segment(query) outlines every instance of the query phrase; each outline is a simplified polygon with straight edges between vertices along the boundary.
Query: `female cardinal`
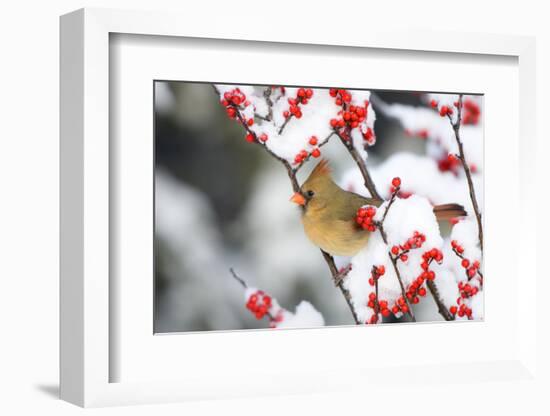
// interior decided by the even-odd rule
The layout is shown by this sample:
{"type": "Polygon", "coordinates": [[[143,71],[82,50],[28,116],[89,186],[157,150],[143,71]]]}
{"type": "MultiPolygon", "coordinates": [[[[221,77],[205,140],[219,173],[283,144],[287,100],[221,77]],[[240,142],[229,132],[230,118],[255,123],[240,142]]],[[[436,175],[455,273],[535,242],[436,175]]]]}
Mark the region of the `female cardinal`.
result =
{"type": "MultiPolygon", "coordinates": [[[[354,220],[358,209],[365,205],[373,205],[377,207],[384,202],[378,199],[363,197],[357,194],[343,190],[332,180],[327,160],[321,160],[302,186],[300,192],[296,192],[289,200],[303,207],[302,221],[306,235],[313,243],[324,251],[333,255],[344,256],[353,256],[366,245],[369,237],[369,232],[358,226],[354,220]]],[[[463,207],[457,204],[446,204],[433,207],[437,220],[448,220],[454,217],[467,215],[463,207]]]]}

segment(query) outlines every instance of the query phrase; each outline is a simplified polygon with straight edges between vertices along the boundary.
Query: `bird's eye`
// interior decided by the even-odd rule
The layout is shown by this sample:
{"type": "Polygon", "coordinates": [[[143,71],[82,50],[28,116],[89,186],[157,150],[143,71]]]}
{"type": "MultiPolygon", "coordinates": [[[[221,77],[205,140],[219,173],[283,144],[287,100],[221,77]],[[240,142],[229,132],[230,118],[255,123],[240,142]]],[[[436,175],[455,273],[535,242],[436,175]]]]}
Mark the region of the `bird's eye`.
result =
{"type": "Polygon", "coordinates": [[[307,192],[307,196],[309,197],[313,197],[315,193],[311,190],[310,190],[308,191],[307,192]]]}

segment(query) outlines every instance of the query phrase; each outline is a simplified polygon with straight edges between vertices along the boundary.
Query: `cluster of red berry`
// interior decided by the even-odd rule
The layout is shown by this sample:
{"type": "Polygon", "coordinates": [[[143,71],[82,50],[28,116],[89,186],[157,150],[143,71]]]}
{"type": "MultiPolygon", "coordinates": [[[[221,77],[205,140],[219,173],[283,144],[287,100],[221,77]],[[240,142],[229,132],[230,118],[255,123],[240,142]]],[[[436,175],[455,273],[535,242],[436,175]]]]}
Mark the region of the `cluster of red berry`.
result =
{"type": "MultiPolygon", "coordinates": [[[[316,158],[320,157],[321,153],[319,147],[314,147],[310,153],[304,149],[302,150],[295,156],[294,161],[295,164],[299,164],[301,163],[310,155],[316,158]]],[[[314,146],[318,145],[318,138],[314,135],[310,137],[308,141],[309,145],[314,146]]]]}
{"type": "Polygon", "coordinates": [[[481,113],[480,108],[477,103],[471,100],[465,100],[463,104],[462,124],[466,125],[470,124],[471,125],[478,125],[480,116],[481,113]]]}
{"type": "Polygon", "coordinates": [[[376,230],[376,225],[374,221],[374,217],[376,213],[376,208],[373,206],[363,207],[358,209],[355,219],[356,223],[360,225],[364,229],[373,232],[376,230]]]}
{"type": "Polygon", "coordinates": [[[462,282],[459,282],[458,286],[460,293],[462,299],[470,298],[470,297],[474,296],[479,292],[479,288],[476,286],[474,286],[469,283],[465,283],[461,281],[462,282]]]}
{"type": "Polygon", "coordinates": [[[382,276],[385,274],[385,268],[384,264],[379,266],[373,266],[373,270],[372,271],[371,276],[368,281],[371,286],[374,286],[376,281],[382,276]]]}
{"type": "Polygon", "coordinates": [[[464,254],[464,249],[456,240],[452,240],[451,243],[452,248],[456,255],[462,259],[461,264],[464,269],[469,280],[476,276],[480,267],[480,262],[477,260],[471,263],[470,260],[464,257],[463,252],[464,254]]]}
{"type": "Polygon", "coordinates": [[[399,317],[400,312],[401,313],[405,314],[409,312],[409,308],[403,296],[400,296],[396,301],[391,310],[393,314],[397,317],[399,317]]]}
{"type": "Polygon", "coordinates": [[[456,175],[458,174],[458,170],[461,165],[460,161],[454,154],[450,153],[446,156],[441,157],[438,161],[438,167],[441,172],[445,172],[450,171],[456,175]]]}
{"type": "Polygon", "coordinates": [[[313,90],[311,89],[299,88],[296,97],[292,98],[288,98],[289,109],[284,111],[283,115],[285,119],[291,116],[291,115],[299,119],[302,117],[302,111],[299,105],[306,105],[313,95],[313,90]]]}
{"type": "Polygon", "coordinates": [[[396,245],[392,246],[391,251],[392,255],[396,258],[404,262],[408,261],[408,257],[407,253],[412,249],[420,248],[424,243],[426,239],[425,235],[417,231],[415,231],[412,237],[409,238],[404,244],[400,245],[396,245]]]}
{"type": "Polygon", "coordinates": [[[262,319],[269,311],[272,305],[272,300],[270,296],[260,290],[251,294],[247,302],[246,306],[254,315],[258,320],[262,319]]]}
{"type": "Polygon", "coordinates": [[[425,281],[432,281],[437,277],[434,271],[429,269],[431,262],[435,260],[436,262],[441,263],[443,259],[443,253],[435,247],[423,254],[422,258],[423,260],[421,264],[422,272],[417,278],[409,287],[407,291],[407,298],[414,304],[419,302],[418,296],[425,297],[427,292],[423,285],[425,281]]]}
{"type": "MultiPolygon", "coordinates": [[[[352,96],[346,89],[337,89],[333,88],[329,90],[330,96],[335,98],[335,104],[343,108],[338,112],[339,118],[333,118],[330,120],[330,124],[333,129],[341,129],[340,134],[346,139],[350,138],[347,131],[358,127],[367,119],[368,111],[369,101],[365,100],[363,106],[359,105],[351,105],[352,96]]],[[[369,127],[363,126],[361,132],[364,140],[370,145],[374,144],[375,140],[375,136],[373,130],[369,127]]]]}
{"type": "Polygon", "coordinates": [[[462,302],[461,298],[459,298],[458,301],[459,307],[455,306],[454,305],[449,308],[449,312],[453,315],[458,315],[460,317],[468,316],[468,319],[472,319],[472,309],[468,307],[465,303],[462,302]]]}
{"type": "Polygon", "coordinates": [[[462,317],[466,316],[468,319],[472,319],[472,309],[464,302],[468,299],[476,295],[480,289],[477,285],[483,285],[483,278],[479,272],[480,262],[476,260],[477,261],[472,262],[464,256],[464,247],[455,240],[451,240],[452,251],[461,259],[461,265],[465,270],[467,278],[467,282],[459,281],[458,286],[460,295],[457,299],[457,303],[458,307],[454,305],[449,308],[450,313],[462,317]],[[472,283],[472,279],[477,276],[477,282],[472,283]]]}
{"type": "MultiPolygon", "coordinates": [[[[439,109],[439,113],[441,117],[444,117],[448,115],[452,115],[454,110],[450,107],[446,105],[442,105],[439,109]]],[[[437,109],[439,104],[435,99],[432,99],[430,103],[431,107],[435,109],[437,109]]],[[[457,103],[455,103],[455,106],[457,106],[457,103]]]]}
{"type": "Polygon", "coordinates": [[[374,312],[366,323],[367,324],[376,324],[379,319],[379,313],[384,317],[388,317],[391,312],[388,306],[388,302],[385,300],[377,300],[374,292],[370,292],[369,297],[368,306],[374,310],[374,312]]]}
{"type": "MultiPolygon", "coordinates": [[[[370,292],[367,306],[372,309],[374,313],[366,323],[369,324],[373,324],[377,323],[379,318],[378,314],[380,313],[383,317],[388,317],[391,312],[388,307],[388,302],[385,300],[379,300],[375,292],[370,292]]],[[[371,286],[375,286],[375,284],[381,276],[382,277],[385,273],[385,265],[380,265],[378,266],[373,266],[371,276],[369,279],[369,283],[371,286]]]]}
{"type": "MultiPolygon", "coordinates": [[[[233,119],[236,118],[238,113],[241,106],[245,108],[250,105],[250,101],[246,99],[245,95],[238,87],[230,91],[226,91],[223,95],[223,99],[221,100],[221,104],[226,108],[226,112],[229,117],[233,119]]],[[[243,118],[243,122],[250,126],[254,124],[254,118],[246,119],[243,118]]]]}

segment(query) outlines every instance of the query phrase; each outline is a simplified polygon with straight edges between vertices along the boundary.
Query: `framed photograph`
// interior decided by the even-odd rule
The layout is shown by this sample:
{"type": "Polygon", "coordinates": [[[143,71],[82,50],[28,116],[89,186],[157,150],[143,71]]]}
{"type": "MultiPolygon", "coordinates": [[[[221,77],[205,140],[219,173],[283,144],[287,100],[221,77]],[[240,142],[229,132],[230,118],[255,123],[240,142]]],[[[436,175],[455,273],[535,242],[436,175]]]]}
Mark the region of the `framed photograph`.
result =
{"type": "Polygon", "coordinates": [[[534,141],[532,104],[535,92],[533,39],[501,35],[406,33],[386,27],[356,36],[353,30],[329,39],[319,27],[298,38],[267,22],[251,26],[248,37],[237,35],[213,21],[180,25],[181,16],[159,13],[85,9],[61,17],[61,398],[82,406],[95,406],[368,389],[373,394],[383,394],[392,379],[394,391],[452,380],[470,383],[529,380],[535,384],[536,323],[527,317],[535,302],[537,271],[534,262],[526,262],[535,231],[533,215],[524,215],[537,196],[529,179],[534,167],[534,147],[522,145],[534,141]],[[508,227],[513,229],[514,252],[508,250],[511,240],[508,227]]]}

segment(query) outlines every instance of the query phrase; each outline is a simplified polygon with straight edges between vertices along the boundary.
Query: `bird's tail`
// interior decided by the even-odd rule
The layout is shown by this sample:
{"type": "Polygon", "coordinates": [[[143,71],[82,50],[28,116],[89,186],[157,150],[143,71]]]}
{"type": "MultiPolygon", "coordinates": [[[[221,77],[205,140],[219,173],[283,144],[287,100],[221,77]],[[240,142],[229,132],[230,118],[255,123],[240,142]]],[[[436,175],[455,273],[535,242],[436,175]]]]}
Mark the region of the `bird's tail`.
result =
{"type": "Polygon", "coordinates": [[[444,204],[435,206],[433,210],[436,217],[439,221],[445,220],[449,220],[453,218],[458,217],[467,216],[467,212],[465,211],[463,206],[453,203],[448,204],[444,204]]]}

